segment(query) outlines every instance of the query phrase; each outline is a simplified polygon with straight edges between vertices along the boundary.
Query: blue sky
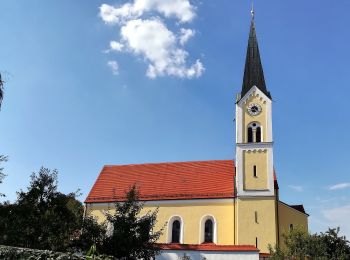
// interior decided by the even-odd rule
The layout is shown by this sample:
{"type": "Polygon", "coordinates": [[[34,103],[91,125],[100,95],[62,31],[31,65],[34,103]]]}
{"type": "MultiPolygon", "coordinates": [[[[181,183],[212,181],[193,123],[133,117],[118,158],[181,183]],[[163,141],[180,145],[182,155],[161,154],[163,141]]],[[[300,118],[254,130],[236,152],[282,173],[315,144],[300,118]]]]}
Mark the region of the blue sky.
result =
{"type": "MultiPolygon", "coordinates": [[[[0,188],[10,201],[16,198],[16,191],[28,185],[30,174],[43,166],[59,170],[59,187],[64,193],[81,189],[81,201],[85,198],[103,165],[151,162],[226,159],[234,159],[234,115],[235,95],[241,88],[250,17],[250,1],[191,1],[181,9],[155,6],[151,10],[141,9],[125,14],[118,14],[119,20],[110,20],[108,5],[118,7],[135,1],[72,1],[68,0],[54,1],[35,0],[31,1],[3,0],[0,4],[0,71],[6,81],[5,97],[0,117],[0,153],[8,155],[10,160],[4,165],[8,175],[0,188]],[[156,33],[157,45],[147,41],[149,33],[156,33]],[[105,12],[101,16],[100,9],[104,4],[105,12]],[[136,28],[145,29],[137,34],[136,28]]],[[[267,85],[274,99],[273,108],[274,147],[275,167],[279,178],[281,200],[291,204],[303,203],[310,216],[311,232],[325,231],[328,226],[339,226],[350,238],[350,226],[347,220],[350,213],[349,128],[349,63],[350,57],[348,19],[349,1],[301,0],[286,1],[266,0],[255,2],[257,32],[267,85]]]]}

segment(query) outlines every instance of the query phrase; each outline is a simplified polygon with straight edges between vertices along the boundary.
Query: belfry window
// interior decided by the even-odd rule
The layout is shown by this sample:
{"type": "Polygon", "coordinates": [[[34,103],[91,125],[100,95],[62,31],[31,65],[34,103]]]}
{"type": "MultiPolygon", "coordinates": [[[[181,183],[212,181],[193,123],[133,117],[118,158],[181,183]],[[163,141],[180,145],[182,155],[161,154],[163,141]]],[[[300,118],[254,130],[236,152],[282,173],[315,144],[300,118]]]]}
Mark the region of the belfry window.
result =
{"type": "Polygon", "coordinates": [[[262,129],[259,123],[257,122],[253,122],[249,124],[247,130],[247,141],[248,143],[257,142],[262,142],[262,129]]]}
{"type": "Polygon", "coordinates": [[[172,234],[171,243],[180,243],[180,238],[181,224],[179,220],[175,220],[172,225],[172,234]]]}
{"type": "Polygon", "coordinates": [[[205,230],[204,242],[208,243],[212,243],[213,241],[213,221],[211,219],[207,219],[205,222],[205,228],[204,232],[205,230]]]}
{"type": "Polygon", "coordinates": [[[253,141],[253,129],[250,127],[248,127],[248,143],[254,142],[253,141]]]}
{"type": "Polygon", "coordinates": [[[256,130],[256,142],[261,142],[261,127],[257,127],[256,130]]]}

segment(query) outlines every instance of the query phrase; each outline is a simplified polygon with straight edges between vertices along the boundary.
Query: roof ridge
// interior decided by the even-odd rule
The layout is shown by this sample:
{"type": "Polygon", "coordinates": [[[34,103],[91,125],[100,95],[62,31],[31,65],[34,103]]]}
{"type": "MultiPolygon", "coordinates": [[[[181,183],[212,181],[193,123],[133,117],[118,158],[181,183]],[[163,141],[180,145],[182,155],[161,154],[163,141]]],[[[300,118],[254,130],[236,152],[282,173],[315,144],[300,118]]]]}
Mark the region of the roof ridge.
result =
{"type": "Polygon", "coordinates": [[[235,162],[235,160],[233,159],[222,159],[220,160],[207,160],[189,161],[184,161],[166,162],[161,162],[143,163],[138,163],[124,164],[104,165],[103,168],[108,167],[129,166],[133,166],[148,165],[154,165],[169,164],[192,163],[196,163],[213,162],[225,162],[230,161],[235,162]]]}

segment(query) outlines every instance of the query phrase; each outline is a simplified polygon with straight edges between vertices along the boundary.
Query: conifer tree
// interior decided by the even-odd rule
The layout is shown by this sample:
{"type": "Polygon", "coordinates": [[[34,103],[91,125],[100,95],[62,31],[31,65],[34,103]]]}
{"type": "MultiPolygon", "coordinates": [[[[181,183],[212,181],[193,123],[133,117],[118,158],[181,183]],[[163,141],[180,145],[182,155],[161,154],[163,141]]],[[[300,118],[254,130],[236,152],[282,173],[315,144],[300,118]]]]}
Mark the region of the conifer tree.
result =
{"type": "Polygon", "coordinates": [[[162,233],[162,229],[158,231],[154,231],[158,210],[148,212],[144,215],[140,217],[141,210],[143,209],[144,203],[139,201],[139,192],[135,185],[126,193],[126,201],[115,203],[115,214],[106,214],[108,222],[110,226],[109,235],[106,239],[104,245],[104,253],[114,256],[119,259],[150,259],[159,253],[160,249],[156,243],[162,233]]]}

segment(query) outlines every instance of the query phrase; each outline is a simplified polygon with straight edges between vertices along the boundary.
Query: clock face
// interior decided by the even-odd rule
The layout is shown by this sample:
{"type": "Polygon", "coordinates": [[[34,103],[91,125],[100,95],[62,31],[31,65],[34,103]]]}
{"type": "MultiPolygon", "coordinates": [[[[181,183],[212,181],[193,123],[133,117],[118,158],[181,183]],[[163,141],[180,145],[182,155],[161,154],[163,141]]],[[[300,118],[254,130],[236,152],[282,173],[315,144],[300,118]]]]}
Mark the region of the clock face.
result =
{"type": "Polygon", "coordinates": [[[259,114],[260,114],[260,113],[262,110],[261,106],[258,104],[254,103],[250,103],[247,108],[249,114],[253,116],[255,116],[259,114]]]}

